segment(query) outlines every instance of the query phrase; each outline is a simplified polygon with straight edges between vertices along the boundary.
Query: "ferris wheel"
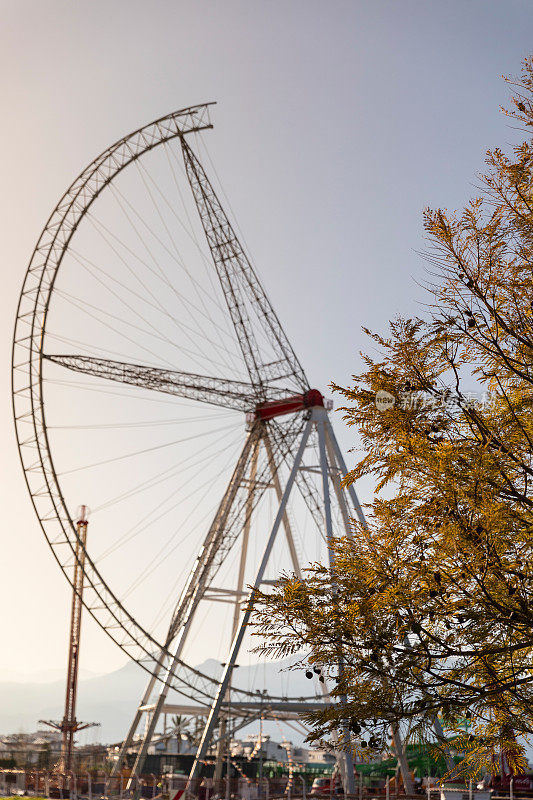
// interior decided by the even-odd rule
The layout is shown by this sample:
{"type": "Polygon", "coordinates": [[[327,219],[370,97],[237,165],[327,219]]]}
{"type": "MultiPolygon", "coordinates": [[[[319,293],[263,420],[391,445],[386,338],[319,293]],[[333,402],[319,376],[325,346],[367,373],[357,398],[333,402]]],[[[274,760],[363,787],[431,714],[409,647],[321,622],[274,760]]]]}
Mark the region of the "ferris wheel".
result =
{"type": "Polygon", "coordinates": [[[211,127],[209,103],[176,111],[131,133],[102,152],[69,187],[46,223],[28,267],[18,307],[13,344],[13,408],[20,456],[33,505],[53,554],[69,582],[83,549],[84,607],[123,651],[149,673],[148,684],[135,712],[121,752],[131,746],[144,713],[148,716],[132,775],[139,775],[159,718],[172,691],[205,709],[206,723],[190,777],[197,776],[219,718],[224,714],[230,685],[232,702],[248,719],[257,718],[257,693],[261,687],[261,708],[299,710],[328,698],[326,686],[317,683],[306,697],[291,690],[290,673],[280,673],[278,688],[264,693],[260,667],[248,670],[247,683],[239,682],[236,661],[254,663],[249,627],[254,592],[274,582],[285,568],[301,574],[307,563],[328,557],[332,537],[349,534],[352,517],[365,521],[354,487],[343,489],[340,480],[347,471],[321,392],[312,388],[227,213],[200,160],[210,159],[199,133],[211,127]],[[78,537],[75,510],[82,499],[93,509],[87,546],[78,537]],[[206,658],[224,659],[219,675],[201,665],[206,658]]]}

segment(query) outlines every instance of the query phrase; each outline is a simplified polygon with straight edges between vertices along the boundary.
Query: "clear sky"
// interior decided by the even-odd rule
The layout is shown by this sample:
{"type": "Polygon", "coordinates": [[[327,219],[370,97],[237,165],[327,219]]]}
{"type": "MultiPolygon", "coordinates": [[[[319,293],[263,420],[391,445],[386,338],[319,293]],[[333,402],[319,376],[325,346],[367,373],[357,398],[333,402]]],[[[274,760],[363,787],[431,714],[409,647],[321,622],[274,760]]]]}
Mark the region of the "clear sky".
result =
{"type": "MultiPolygon", "coordinates": [[[[69,592],[43,538],[28,497],[18,459],[11,416],[9,374],[13,320],[24,273],[40,231],[58,198],[82,168],[109,144],[140,125],[180,107],[216,99],[214,130],[205,134],[210,153],[272,301],[313,383],[324,389],[330,381],[345,382],[360,368],[359,350],[366,347],[361,325],[380,330],[396,313],[419,313],[425,266],[417,251],[423,250],[422,211],[426,205],[460,208],[474,192],[487,147],[511,145],[518,136],[498,109],[509,97],[501,74],[519,74],[521,60],[530,53],[533,29],[531,0],[320,0],[165,1],[19,2],[0,1],[0,80],[3,111],[0,156],[2,169],[1,232],[4,287],[0,297],[2,516],[1,582],[2,590],[0,669],[53,669],[65,665],[69,592]]],[[[86,623],[81,665],[102,673],[122,664],[125,656],[92,624],[86,623]]],[[[345,450],[355,442],[337,419],[336,427],[345,450]]],[[[370,486],[362,486],[362,499],[369,499],[370,486]]]]}

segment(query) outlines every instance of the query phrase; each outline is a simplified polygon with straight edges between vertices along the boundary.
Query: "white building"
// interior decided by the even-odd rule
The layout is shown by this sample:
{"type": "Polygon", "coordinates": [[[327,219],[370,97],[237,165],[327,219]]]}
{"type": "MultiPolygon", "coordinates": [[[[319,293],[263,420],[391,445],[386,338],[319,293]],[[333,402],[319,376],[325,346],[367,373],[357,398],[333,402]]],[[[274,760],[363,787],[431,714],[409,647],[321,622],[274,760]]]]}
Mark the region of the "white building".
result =
{"type": "Polygon", "coordinates": [[[335,755],[331,752],[327,750],[323,749],[312,749],[308,751],[308,756],[307,763],[324,763],[331,764],[335,763],[336,759],[335,755]]]}
{"type": "Polygon", "coordinates": [[[192,744],[189,738],[184,735],[171,734],[161,738],[157,741],[149,746],[148,750],[148,754],[153,755],[160,755],[167,754],[171,755],[182,754],[195,754],[197,749],[196,745],[192,744]]]}

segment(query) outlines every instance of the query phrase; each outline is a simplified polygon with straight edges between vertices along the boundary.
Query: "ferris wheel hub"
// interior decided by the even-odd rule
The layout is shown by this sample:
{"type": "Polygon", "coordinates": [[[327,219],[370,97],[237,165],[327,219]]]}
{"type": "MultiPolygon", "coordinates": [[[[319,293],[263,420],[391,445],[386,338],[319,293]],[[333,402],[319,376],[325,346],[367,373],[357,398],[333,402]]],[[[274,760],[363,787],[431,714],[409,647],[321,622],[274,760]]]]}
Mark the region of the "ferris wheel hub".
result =
{"type": "Polygon", "coordinates": [[[256,406],[253,415],[254,420],[269,420],[287,414],[306,410],[315,407],[325,407],[324,397],[320,391],[316,389],[310,389],[304,393],[261,403],[256,406]]]}

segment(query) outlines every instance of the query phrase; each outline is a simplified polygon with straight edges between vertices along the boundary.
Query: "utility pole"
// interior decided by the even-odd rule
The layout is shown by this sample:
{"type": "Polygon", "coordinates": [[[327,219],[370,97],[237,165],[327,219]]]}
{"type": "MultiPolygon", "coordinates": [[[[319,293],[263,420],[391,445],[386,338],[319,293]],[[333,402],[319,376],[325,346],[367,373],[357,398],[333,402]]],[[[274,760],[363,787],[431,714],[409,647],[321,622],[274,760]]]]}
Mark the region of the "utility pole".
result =
{"type": "Polygon", "coordinates": [[[263,765],[263,707],[264,697],[267,693],[267,690],[256,690],[260,697],[260,722],[259,745],[259,775],[258,798],[260,799],[262,796],[263,765]]]}
{"type": "Polygon", "coordinates": [[[61,773],[66,774],[72,772],[73,760],[74,734],[78,731],[100,724],[98,723],[78,723],[76,719],[76,707],[79,661],[83,588],[84,584],[84,573],[87,533],[88,524],[87,517],[87,507],[82,504],[76,525],[77,529],[73,579],[72,583],[73,589],[71,612],[65,706],[64,716],[61,722],[39,720],[62,733],[62,744],[59,768],[61,773]]]}
{"type": "MultiPolygon", "coordinates": [[[[220,780],[223,760],[222,762],[223,755],[222,748],[224,741],[226,741],[226,787],[225,796],[226,800],[230,800],[230,792],[231,750],[231,726],[230,722],[231,702],[231,677],[226,695],[228,704],[227,718],[221,721],[219,746],[217,752],[214,777],[215,783],[220,780]]],[[[233,664],[232,671],[240,666],[239,664],[233,664]]],[[[221,662],[222,667],[226,667],[226,662],[221,662]]]]}
{"type": "Polygon", "coordinates": [[[228,710],[227,733],[227,750],[226,773],[226,786],[225,799],[230,800],[231,761],[231,720],[230,716],[231,710],[231,681],[228,690],[228,710]]]}

